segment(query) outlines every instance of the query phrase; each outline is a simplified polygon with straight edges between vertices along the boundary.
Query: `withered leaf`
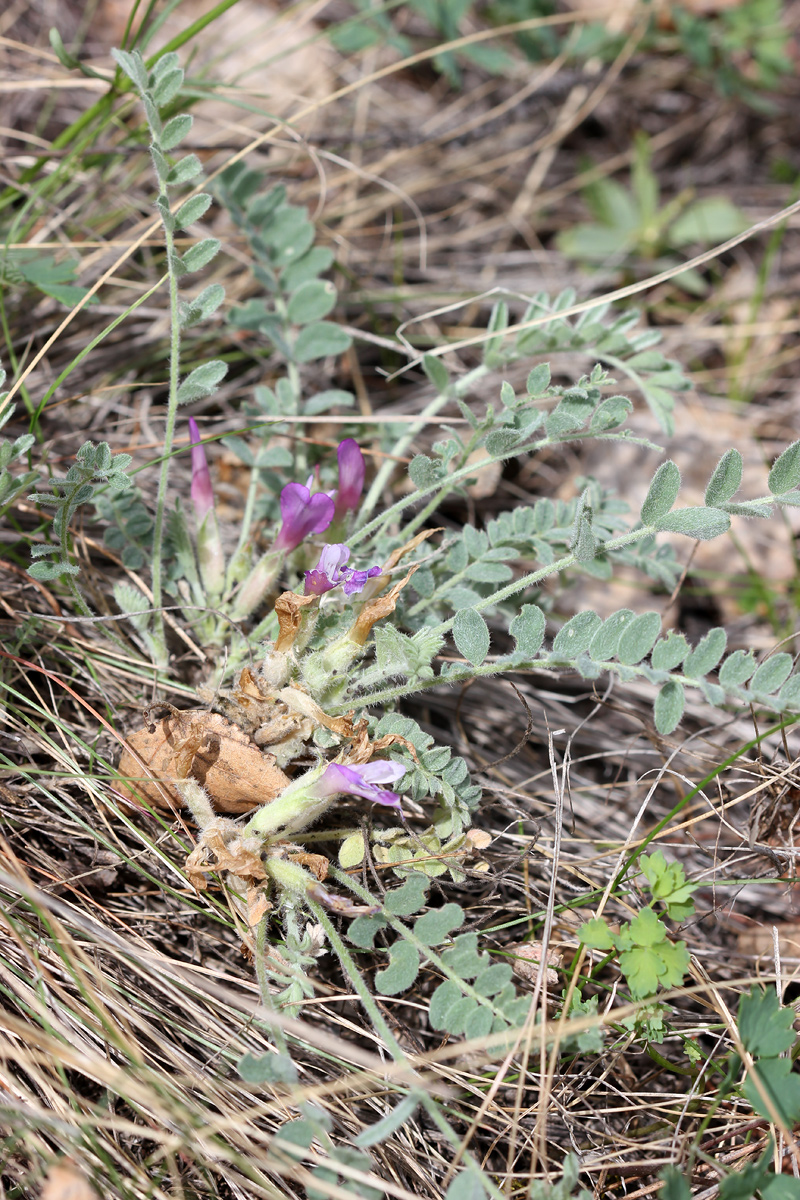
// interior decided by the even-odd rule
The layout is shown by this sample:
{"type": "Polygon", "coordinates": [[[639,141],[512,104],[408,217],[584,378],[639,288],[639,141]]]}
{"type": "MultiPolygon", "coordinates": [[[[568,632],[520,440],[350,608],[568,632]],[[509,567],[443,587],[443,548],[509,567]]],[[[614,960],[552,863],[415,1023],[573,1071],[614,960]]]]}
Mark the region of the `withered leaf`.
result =
{"type": "Polygon", "coordinates": [[[274,608],[279,624],[279,633],[274,644],[274,651],[278,653],[288,651],[293,645],[301,626],[304,607],[318,602],[318,596],[302,596],[287,590],[276,599],[274,608]]]}
{"type": "Polygon", "coordinates": [[[222,716],[201,710],[174,711],[131,735],[120,760],[118,790],[131,800],[144,799],[159,808],[182,807],[183,802],[172,781],[190,776],[206,789],[216,811],[231,813],[246,812],[276,797],[289,783],[288,777],[277,767],[274,755],[262,752],[243,731],[222,716]]]}

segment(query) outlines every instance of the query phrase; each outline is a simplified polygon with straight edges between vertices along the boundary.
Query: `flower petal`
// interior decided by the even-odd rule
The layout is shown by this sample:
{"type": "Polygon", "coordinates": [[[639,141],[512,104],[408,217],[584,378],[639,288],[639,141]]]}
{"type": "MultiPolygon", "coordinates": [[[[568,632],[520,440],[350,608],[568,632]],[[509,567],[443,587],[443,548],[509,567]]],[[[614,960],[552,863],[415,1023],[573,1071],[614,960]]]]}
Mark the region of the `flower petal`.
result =
{"type": "Polygon", "coordinates": [[[400,799],[392,792],[378,787],[380,783],[397,781],[405,772],[405,766],[386,760],[376,760],[375,762],[356,766],[345,766],[341,764],[329,764],[318,782],[326,794],[343,793],[361,796],[375,803],[393,807],[400,807],[400,799]]]}
{"type": "Polygon", "coordinates": [[[275,542],[275,548],[286,551],[294,550],[309,534],[320,532],[327,528],[333,519],[335,506],[331,498],[324,493],[311,494],[308,488],[298,483],[289,483],[282,489],[280,499],[282,525],[275,542]]]}
{"type": "Polygon", "coordinates": [[[191,465],[192,469],[191,486],[191,498],[199,524],[214,506],[214,498],[210,475],[207,463],[205,452],[201,443],[201,436],[196,422],[193,417],[189,417],[189,430],[192,443],[191,448],[191,465]]]}
{"type": "Polygon", "coordinates": [[[364,486],[365,474],[365,464],[362,452],[355,439],[347,438],[340,443],[337,450],[337,457],[339,469],[339,485],[336,497],[336,519],[342,518],[348,511],[354,511],[358,506],[364,486]]]}

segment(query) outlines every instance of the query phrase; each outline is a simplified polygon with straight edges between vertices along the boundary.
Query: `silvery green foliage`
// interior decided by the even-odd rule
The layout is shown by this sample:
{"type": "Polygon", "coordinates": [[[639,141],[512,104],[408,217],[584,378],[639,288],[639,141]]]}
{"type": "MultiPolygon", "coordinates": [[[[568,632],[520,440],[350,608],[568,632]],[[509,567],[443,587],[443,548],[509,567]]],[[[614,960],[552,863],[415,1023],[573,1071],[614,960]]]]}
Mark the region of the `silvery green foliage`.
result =
{"type": "Polygon", "coordinates": [[[519,324],[536,321],[543,323],[517,333],[509,346],[502,334],[509,324],[508,308],[503,302],[495,307],[488,329],[498,336],[486,342],[484,356],[489,365],[498,368],[513,360],[567,351],[582,352],[628,377],[644,398],[664,430],[671,434],[674,430],[673,413],[675,392],[685,390],[689,384],[679,363],[666,359],[656,347],[662,338],[656,329],[636,330],[640,315],[634,308],[618,314],[607,304],[592,308],[574,318],[566,318],[559,315],[575,305],[576,297],[575,289],[567,288],[552,301],[546,293],[540,293],[531,298],[519,324]]]}
{"type": "MultiPolygon", "coordinates": [[[[163,54],[149,71],[138,51],[127,52],[115,49],[111,52],[118,65],[134,84],[142,100],[151,137],[150,152],[159,188],[156,205],[165,232],[169,270],[174,279],[198,271],[207,265],[220,250],[220,242],[215,238],[205,238],[195,243],[181,256],[174,246],[174,234],[195,225],[206,213],[212,202],[210,194],[202,192],[191,195],[175,208],[171,200],[172,191],[194,181],[203,172],[199,157],[192,153],[176,158],[173,152],[188,135],[194,122],[191,115],[179,112],[165,120],[162,115],[164,110],[172,107],[183,85],[184,77],[177,54],[173,52],[163,54]]],[[[177,404],[184,404],[213,395],[227,371],[227,364],[219,359],[201,364],[179,383],[176,396],[177,404]]],[[[185,328],[212,316],[224,300],[225,293],[221,285],[213,282],[180,306],[179,317],[180,327],[185,328]]]]}
{"type": "MultiPolygon", "coordinates": [[[[29,471],[14,475],[8,468],[25,456],[36,440],[33,434],[24,434],[12,441],[5,438],[0,440],[0,518],[11,506],[17,497],[36,482],[39,474],[35,471],[29,471]]],[[[0,430],[4,427],[14,413],[14,405],[0,408],[0,430]]],[[[5,381],[5,371],[0,367],[0,389],[5,381]]],[[[7,393],[0,391],[0,407],[7,393]]]]}
{"type": "Polygon", "coordinates": [[[139,488],[130,488],[120,492],[99,490],[94,499],[96,517],[108,522],[103,539],[106,546],[119,556],[124,566],[131,570],[140,570],[148,560],[152,547],[153,519],[143,501],[139,488]]]}
{"type": "MultiPolygon", "coordinates": [[[[232,310],[229,317],[233,326],[266,336],[285,361],[298,366],[348,350],[353,340],[338,324],[325,320],[335,307],[338,292],[331,281],[320,278],[333,264],[333,255],[329,248],[315,245],[316,231],[305,209],[289,203],[283,185],[261,192],[263,175],[238,163],[223,173],[220,196],[248,240],[253,257],[253,274],[266,293],[232,310]]],[[[319,414],[335,406],[354,404],[353,394],[332,388],[316,394],[304,401],[286,382],[274,393],[265,388],[261,403],[271,402],[271,415],[319,414]]]]}
{"type": "Polygon", "coordinates": [[[29,498],[31,502],[54,510],[52,528],[54,542],[47,544],[35,544],[31,546],[32,557],[36,560],[28,569],[29,574],[42,582],[77,576],[81,569],[70,560],[70,524],[75,511],[92,498],[98,485],[106,484],[114,491],[122,491],[132,485],[126,472],[132,460],[129,454],[113,455],[107,442],[97,446],[87,440],[76,453],[76,461],[63,479],[50,481],[51,490],[32,494],[29,498]]]}
{"type": "MultiPolygon", "coordinates": [[[[738,502],[734,499],[742,478],[742,459],[738,450],[729,450],[711,473],[703,505],[677,507],[681,481],[678,465],[668,460],[656,471],[637,520],[623,520],[619,505],[609,505],[603,493],[590,483],[567,511],[556,506],[541,499],[523,514],[502,514],[482,531],[467,527],[461,535],[426,553],[426,564],[413,579],[420,600],[403,610],[410,623],[426,621],[411,638],[396,631],[384,641],[382,661],[351,680],[340,700],[366,702],[441,683],[457,683],[510,669],[555,668],[575,670],[589,680],[610,673],[625,681],[640,677],[657,686],[654,723],[661,734],[673,733],[683,715],[686,687],[698,688],[711,705],[750,704],[778,713],[800,712],[800,674],[794,672],[791,654],[778,653],[759,665],[752,654],[739,650],[725,657],[726,635],[722,628],[712,630],[693,648],[680,633],[662,632],[660,615],[654,611],[637,615],[624,608],[604,620],[594,611],[581,611],[564,624],[551,641],[546,640],[546,613],[537,603],[520,603],[549,576],[604,563],[634,562],[668,584],[675,576],[674,558],[660,554],[658,534],[670,532],[705,541],[727,532],[733,517],[770,517],[777,506],[800,506],[800,442],[788,447],[769,471],[767,496],[738,502]],[[409,654],[427,644],[432,648],[449,631],[465,663],[445,663],[437,674],[409,654]],[[493,614],[493,627],[506,625],[516,648],[490,657],[493,634],[482,613],[493,614]],[[378,675],[414,680],[413,687],[381,688],[376,682],[378,675]],[[520,573],[519,558],[543,565],[520,573]]],[[[440,472],[438,460],[429,458],[413,474],[421,491],[444,494],[458,484],[460,467],[440,472]]],[[[602,401],[584,385],[580,424],[590,429],[602,401]]],[[[439,461],[461,461],[468,447],[448,448],[439,452],[439,461]]],[[[561,396],[553,412],[557,413],[565,401],[561,396]]]]}
{"type": "Polygon", "coordinates": [[[400,794],[407,795],[417,803],[429,796],[438,800],[441,808],[449,819],[447,835],[458,834],[471,823],[471,816],[477,808],[481,797],[481,788],[471,781],[465,759],[453,754],[449,747],[436,745],[432,736],[424,732],[412,718],[396,713],[387,713],[377,722],[373,735],[379,738],[389,734],[400,735],[415,748],[416,759],[407,751],[402,753],[395,749],[395,755],[406,765],[406,774],[396,787],[400,794]]]}
{"type": "Polygon", "coordinates": [[[434,990],[430,1000],[429,1018],[432,1029],[470,1038],[479,1038],[521,1026],[530,1009],[530,996],[518,994],[512,980],[512,967],[504,962],[493,962],[487,953],[478,951],[478,933],[457,934],[467,916],[458,904],[448,903],[440,907],[426,907],[430,882],[423,874],[411,874],[402,885],[385,894],[382,913],[372,916],[358,916],[347,931],[350,942],[361,949],[374,949],[376,935],[390,929],[396,936],[389,947],[387,964],[375,972],[375,989],[380,995],[395,996],[407,991],[415,982],[423,964],[429,964],[446,978],[434,990]],[[411,926],[399,918],[416,917],[411,926]],[[445,944],[443,951],[434,949],[445,944]]]}

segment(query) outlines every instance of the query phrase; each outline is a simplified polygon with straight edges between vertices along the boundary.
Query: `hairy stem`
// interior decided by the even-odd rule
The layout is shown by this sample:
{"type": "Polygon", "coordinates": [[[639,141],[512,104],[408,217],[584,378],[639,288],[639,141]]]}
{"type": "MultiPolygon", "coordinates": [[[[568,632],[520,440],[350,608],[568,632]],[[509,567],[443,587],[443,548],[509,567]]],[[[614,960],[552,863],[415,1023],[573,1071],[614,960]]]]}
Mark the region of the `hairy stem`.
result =
{"type": "MultiPolygon", "coordinates": [[[[154,608],[160,610],[162,603],[162,563],[165,508],[171,461],[172,447],[178,404],[177,398],[180,368],[180,318],[177,275],[175,267],[175,252],[173,232],[166,221],[162,221],[166,248],[169,285],[171,334],[170,347],[169,390],[164,438],[164,445],[156,504],[153,535],[152,586],[154,608]]],[[[163,613],[157,610],[154,619],[153,637],[156,649],[158,666],[165,666],[168,659],[163,613]]],[[[160,197],[167,201],[166,189],[162,187],[160,197]]]]}

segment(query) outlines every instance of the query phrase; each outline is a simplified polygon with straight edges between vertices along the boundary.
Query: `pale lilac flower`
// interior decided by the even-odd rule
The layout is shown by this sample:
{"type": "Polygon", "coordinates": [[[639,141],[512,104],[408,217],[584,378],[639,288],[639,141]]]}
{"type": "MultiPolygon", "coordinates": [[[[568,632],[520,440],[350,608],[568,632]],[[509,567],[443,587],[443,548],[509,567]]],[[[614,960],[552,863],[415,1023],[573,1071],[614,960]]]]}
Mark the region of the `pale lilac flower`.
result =
{"type": "Polygon", "coordinates": [[[189,428],[192,441],[191,451],[192,465],[191,496],[196,518],[196,547],[201,579],[209,599],[217,597],[223,592],[225,580],[225,560],[214,503],[214,497],[209,470],[198,427],[194,418],[189,417],[189,428]]]}
{"type": "Polygon", "coordinates": [[[312,495],[308,487],[298,483],[290,483],[282,489],[280,497],[282,524],[273,546],[273,551],[283,551],[287,553],[293,550],[312,533],[318,533],[327,529],[333,519],[335,506],[333,500],[325,492],[319,492],[312,495]]]}
{"type": "Polygon", "coordinates": [[[396,783],[406,773],[406,768],[402,764],[389,760],[375,760],[367,764],[347,766],[335,763],[329,764],[312,787],[316,795],[330,797],[343,793],[357,795],[384,806],[400,807],[400,799],[395,793],[379,785],[396,783]]]}
{"type": "Polygon", "coordinates": [[[345,544],[331,543],[323,548],[317,568],[305,573],[304,595],[321,595],[341,584],[346,596],[360,592],[368,579],[380,573],[381,569],[378,565],[366,570],[356,570],[345,565],[350,557],[350,550],[345,544]]]}
{"type": "Polygon", "coordinates": [[[191,465],[192,469],[191,488],[191,498],[199,524],[214,506],[214,499],[210,475],[207,463],[205,452],[201,443],[201,436],[195,419],[189,416],[189,429],[192,442],[191,449],[191,465]]]}
{"type": "Polygon", "coordinates": [[[365,464],[362,452],[354,439],[348,438],[340,443],[337,450],[339,473],[339,484],[336,496],[335,518],[340,521],[348,512],[357,510],[363,489],[365,476],[365,464]]]}

